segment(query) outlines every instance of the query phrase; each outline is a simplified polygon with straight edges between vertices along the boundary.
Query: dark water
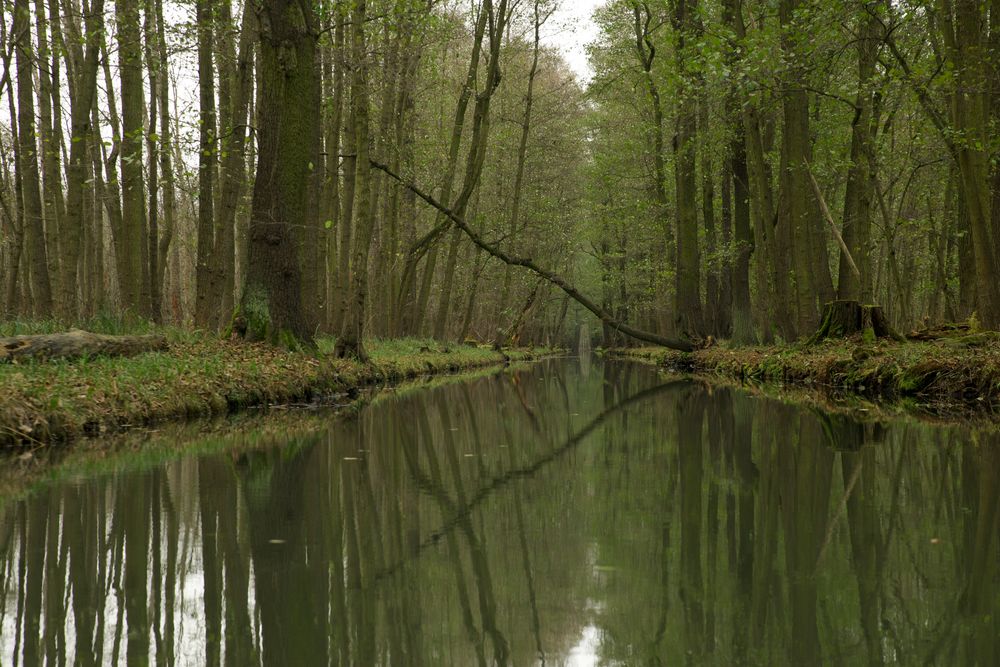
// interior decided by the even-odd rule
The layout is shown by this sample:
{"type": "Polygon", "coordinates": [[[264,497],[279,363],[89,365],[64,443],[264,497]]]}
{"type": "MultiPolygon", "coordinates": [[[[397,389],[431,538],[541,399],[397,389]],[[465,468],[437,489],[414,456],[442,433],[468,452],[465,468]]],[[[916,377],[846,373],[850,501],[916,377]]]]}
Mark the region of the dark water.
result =
{"type": "Polygon", "coordinates": [[[308,436],[264,436],[261,448],[196,457],[48,485],[27,500],[5,502],[0,510],[0,660],[1,664],[386,665],[908,664],[1000,665],[1000,530],[1000,438],[980,432],[907,423],[868,424],[705,385],[665,379],[642,367],[568,360],[434,388],[385,395],[353,417],[330,420],[308,436]]]}

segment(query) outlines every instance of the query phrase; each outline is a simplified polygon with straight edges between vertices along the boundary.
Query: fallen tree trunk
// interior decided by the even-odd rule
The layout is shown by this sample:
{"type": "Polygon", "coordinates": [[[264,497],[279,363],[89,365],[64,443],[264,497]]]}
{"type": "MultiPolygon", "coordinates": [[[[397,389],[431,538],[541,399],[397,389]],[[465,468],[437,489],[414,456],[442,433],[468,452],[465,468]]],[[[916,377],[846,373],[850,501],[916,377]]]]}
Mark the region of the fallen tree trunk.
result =
{"type": "Polygon", "coordinates": [[[60,358],[75,358],[100,355],[109,356],[132,356],[143,353],[168,350],[168,343],[163,335],[123,336],[102,335],[75,329],[62,333],[35,335],[28,335],[0,338],[0,363],[14,363],[31,360],[41,361],[60,358]]]}
{"type": "Polygon", "coordinates": [[[529,258],[511,256],[482,239],[461,217],[413,184],[404,180],[387,166],[374,160],[370,160],[371,166],[384,172],[448,218],[469,237],[475,245],[508,265],[526,268],[542,278],[555,285],[613,329],[638,340],[685,352],[693,351],[699,347],[691,341],[667,337],[638,329],[618,320],[560,276],[537,265],[529,258]]]}

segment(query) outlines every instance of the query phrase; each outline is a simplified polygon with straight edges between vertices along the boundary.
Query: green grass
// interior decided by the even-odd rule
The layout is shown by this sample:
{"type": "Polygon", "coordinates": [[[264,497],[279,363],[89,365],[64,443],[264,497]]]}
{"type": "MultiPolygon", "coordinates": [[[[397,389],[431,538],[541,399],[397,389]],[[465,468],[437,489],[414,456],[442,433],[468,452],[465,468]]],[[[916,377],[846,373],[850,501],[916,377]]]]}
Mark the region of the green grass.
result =
{"type": "MultiPolygon", "coordinates": [[[[202,333],[167,329],[171,350],[126,358],[101,357],[0,366],[0,446],[16,444],[31,445],[175,419],[232,412],[250,406],[311,401],[366,385],[504,362],[503,355],[490,349],[415,339],[369,341],[370,364],[334,359],[323,351],[332,350],[332,340],[320,340],[320,355],[286,351],[260,344],[227,341],[202,333]]],[[[552,353],[550,349],[506,351],[506,358],[517,361],[552,353]]],[[[5,330],[18,332],[54,330],[49,323],[7,324],[5,330]]]]}
{"type": "Polygon", "coordinates": [[[905,402],[937,415],[995,412],[1000,404],[1000,335],[981,334],[926,342],[879,341],[873,344],[859,338],[828,340],[815,345],[765,346],[735,348],[715,347],[686,354],[658,348],[644,348],[610,351],[612,356],[643,361],[677,370],[722,376],[748,382],[809,387],[842,394],[851,394],[873,400],[905,402]]]}
{"type": "Polygon", "coordinates": [[[0,337],[45,334],[63,332],[71,328],[81,329],[95,333],[110,335],[140,335],[152,333],[165,333],[169,336],[180,337],[195,335],[191,332],[179,329],[158,327],[144,318],[106,314],[98,314],[88,319],[71,325],[55,319],[41,320],[14,320],[0,321],[0,337]]]}

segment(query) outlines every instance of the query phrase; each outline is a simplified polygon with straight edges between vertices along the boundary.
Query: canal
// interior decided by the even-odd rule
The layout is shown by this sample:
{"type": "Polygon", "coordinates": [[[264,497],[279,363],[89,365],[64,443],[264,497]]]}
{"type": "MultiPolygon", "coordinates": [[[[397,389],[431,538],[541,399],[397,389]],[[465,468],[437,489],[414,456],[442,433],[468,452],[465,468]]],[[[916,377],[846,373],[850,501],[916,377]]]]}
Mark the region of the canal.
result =
{"type": "Polygon", "coordinates": [[[5,665],[639,665],[1000,664],[1000,438],[993,429],[933,425],[908,418],[848,416],[690,380],[670,378],[638,364],[562,359],[486,374],[388,390],[346,413],[301,412],[307,427],[232,429],[211,446],[179,440],[177,448],[200,452],[156,459],[133,456],[36,485],[31,493],[0,501],[0,664],[5,665]]]}

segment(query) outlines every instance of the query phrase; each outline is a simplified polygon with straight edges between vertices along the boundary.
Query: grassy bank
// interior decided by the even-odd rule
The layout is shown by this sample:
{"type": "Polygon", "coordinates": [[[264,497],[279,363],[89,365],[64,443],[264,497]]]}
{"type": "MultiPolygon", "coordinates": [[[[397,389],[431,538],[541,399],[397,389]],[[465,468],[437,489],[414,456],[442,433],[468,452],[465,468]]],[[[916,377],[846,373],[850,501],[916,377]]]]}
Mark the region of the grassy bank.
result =
{"type": "Polygon", "coordinates": [[[550,350],[509,350],[502,354],[487,348],[444,344],[414,339],[370,342],[371,364],[331,358],[332,341],[320,340],[321,353],[317,356],[280,350],[263,345],[231,342],[201,334],[179,331],[166,331],[171,349],[130,358],[100,358],[0,366],[0,446],[37,445],[166,421],[233,412],[246,407],[316,401],[375,384],[502,363],[507,360],[526,360],[549,354],[550,350]]]}
{"type": "Polygon", "coordinates": [[[970,412],[1000,414],[1000,334],[978,334],[929,342],[880,342],[871,344],[858,340],[831,340],[808,346],[727,348],[715,347],[690,353],[682,353],[656,348],[641,348],[609,351],[610,356],[648,362],[676,371],[722,376],[745,382],[801,386],[841,395],[853,395],[876,401],[902,401],[920,410],[938,414],[952,412],[965,414],[970,412]]]}
{"type": "Polygon", "coordinates": [[[90,477],[126,471],[133,472],[155,468],[184,456],[252,451],[310,436],[329,427],[333,415],[347,416],[369,405],[376,405],[381,401],[452,384],[488,377],[498,373],[516,373],[530,368],[530,361],[512,363],[504,368],[492,364],[454,373],[430,375],[403,381],[383,391],[362,392],[353,400],[338,400],[336,405],[304,410],[249,410],[203,419],[165,423],[150,429],[136,429],[99,438],[81,439],[66,447],[42,447],[27,451],[21,448],[0,449],[0,511],[5,503],[24,497],[41,487],[83,477],[90,477]]]}

